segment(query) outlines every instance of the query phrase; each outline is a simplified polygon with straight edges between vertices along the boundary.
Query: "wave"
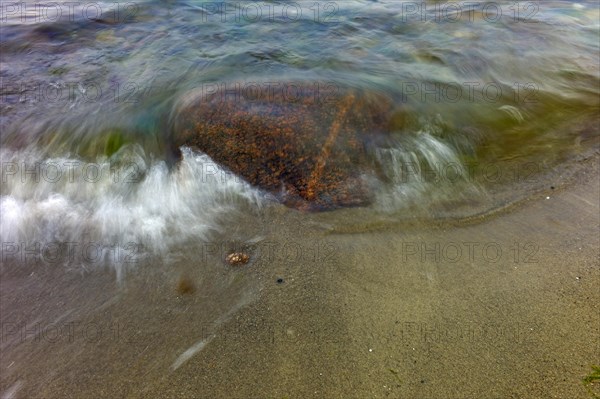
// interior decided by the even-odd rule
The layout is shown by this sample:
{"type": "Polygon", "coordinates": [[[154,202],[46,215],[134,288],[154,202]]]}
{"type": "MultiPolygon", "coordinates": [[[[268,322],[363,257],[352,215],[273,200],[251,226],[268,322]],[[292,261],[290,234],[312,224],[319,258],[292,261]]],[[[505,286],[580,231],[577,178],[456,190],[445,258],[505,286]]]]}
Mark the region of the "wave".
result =
{"type": "Polygon", "coordinates": [[[206,155],[183,147],[181,162],[171,171],[165,161],[148,159],[140,145],[128,145],[119,150],[118,157],[98,158],[96,163],[83,162],[79,159],[69,157],[40,159],[37,152],[32,150],[11,151],[3,150],[0,154],[3,184],[0,200],[0,234],[2,238],[3,261],[12,255],[25,256],[29,253],[47,259],[55,259],[57,251],[67,249],[74,253],[63,259],[68,263],[94,260],[101,265],[112,264],[120,277],[134,253],[138,256],[145,254],[164,255],[171,249],[190,240],[206,240],[214,232],[220,231],[223,218],[230,213],[244,208],[259,210],[268,199],[265,195],[238,177],[232,175],[215,163],[206,155]]]}

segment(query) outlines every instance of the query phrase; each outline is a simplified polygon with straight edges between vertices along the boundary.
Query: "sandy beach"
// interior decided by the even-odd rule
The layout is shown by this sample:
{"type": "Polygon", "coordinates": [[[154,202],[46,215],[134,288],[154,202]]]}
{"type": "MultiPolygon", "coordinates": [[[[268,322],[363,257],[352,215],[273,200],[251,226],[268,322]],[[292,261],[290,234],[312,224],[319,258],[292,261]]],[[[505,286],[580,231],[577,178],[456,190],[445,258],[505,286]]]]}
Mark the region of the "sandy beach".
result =
{"type": "Polygon", "coordinates": [[[575,165],[570,177],[511,208],[476,222],[391,225],[363,232],[337,232],[318,222],[321,216],[276,207],[259,216],[269,222],[256,226],[258,241],[245,249],[253,255],[251,264],[235,268],[224,263],[222,255],[233,248],[226,238],[186,248],[182,253],[204,256],[183,256],[168,266],[149,258],[139,262],[119,285],[109,270],[72,271],[33,264],[2,268],[2,377],[0,389],[7,398],[116,398],[337,398],[591,398],[582,381],[600,361],[600,333],[599,204],[598,155],[575,165]],[[181,289],[181,280],[188,281],[189,289],[181,289]]]}

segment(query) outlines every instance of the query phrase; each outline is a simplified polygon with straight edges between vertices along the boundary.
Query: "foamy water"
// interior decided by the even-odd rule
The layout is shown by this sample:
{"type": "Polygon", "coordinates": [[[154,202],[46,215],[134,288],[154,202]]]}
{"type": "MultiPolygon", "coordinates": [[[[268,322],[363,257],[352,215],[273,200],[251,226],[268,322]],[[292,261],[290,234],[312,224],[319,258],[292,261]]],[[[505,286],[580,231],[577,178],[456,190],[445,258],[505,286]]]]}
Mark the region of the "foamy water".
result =
{"type": "MultiPolygon", "coordinates": [[[[2,187],[0,232],[2,236],[4,258],[13,254],[17,245],[20,257],[24,249],[41,245],[40,256],[48,258],[59,249],[55,246],[73,243],[70,249],[78,253],[78,247],[88,245],[85,256],[100,258],[117,268],[121,277],[123,267],[135,252],[136,258],[146,253],[165,257],[175,247],[191,241],[207,241],[215,233],[227,228],[223,221],[233,212],[252,213],[274,202],[273,198],[212,161],[210,156],[182,147],[182,160],[170,168],[165,161],[148,156],[140,146],[135,144],[124,146],[111,157],[98,157],[94,164],[75,157],[49,158],[35,148],[16,151],[5,149],[0,153],[2,165],[2,187]]],[[[455,147],[429,132],[418,131],[384,147],[375,147],[374,162],[383,173],[384,182],[365,170],[365,178],[371,180],[375,199],[372,209],[387,212],[393,212],[417,206],[423,209],[435,203],[480,193],[480,188],[466,179],[466,172],[455,147]],[[452,170],[456,178],[443,181],[429,181],[425,168],[437,170],[441,167],[452,170]]],[[[78,261],[72,257],[69,262],[78,261]]]]}
{"type": "Polygon", "coordinates": [[[380,186],[376,193],[376,208],[386,212],[394,212],[404,209],[417,207],[421,209],[447,201],[479,197],[484,194],[484,189],[472,179],[467,169],[461,160],[459,153],[453,146],[426,131],[420,131],[402,138],[395,146],[387,148],[378,148],[375,153],[378,165],[390,182],[380,186]]]}
{"type": "Polygon", "coordinates": [[[391,128],[392,139],[382,145],[368,147],[372,170],[363,170],[376,200],[368,210],[403,217],[417,208],[425,213],[436,206],[485,197],[485,191],[472,176],[464,159],[480,164],[506,159],[533,161],[540,169],[597,135],[597,131],[573,132],[558,126],[566,121],[598,115],[598,10],[595,2],[546,2],[536,10],[508,2],[498,2],[498,16],[474,5],[474,13],[457,15],[435,2],[426,2],[419,13],[407,2],[355,0],[337,3],[335,10],[315,7],[315,2],[299,1],[294,8],[303,15],[286,14],[280,6],[275,17],[253,19],[246,4],[230,4],[239,14],[226,14],[206,4],[148,1],[130,4],[96,2],[105,16],[82,15],[80,5],[72,9],[78,16],[53,18],[56,3],[40,2],[44,7],[21,9],[14,3],[3,3],[2,66],[1,160],[2,173],[0,233],[7,253],[21,256],[24,248],[51,243],[99,243],[96,257],[113,261],[97,263],[124,264],[114,253],[120,247],[128,257],[132,250],[165,256],[174,248],[228,230],[232,223],[225,220],[237,212],[247,215],[270,204],[270,197],[236,177],[201,153],[183,149],[183,160],[174,166],[165,159],[174,133],[171,119],[184,93],[209,85],[248,86],[256,82],[279,81],[286,84],[301,81],[360,88],[389,96],[408,122],[391,128]]]}
{"type": "MultiPolygon", "coordinates": [[[[107,261],[120,267],[127,257],[115,257],[115,247],[131,254],[132,250],[164,255],[174,246],[190,240],[207,240],[213,232],[220,230],[219,218],[241,208],[259,209],[267,200],[265,196],[239,178],[228,173],[207,156],[184,148],[181,162],[170,171],[164,160],[148,159],[140,147],[133,145],[121,149],[120,165],[116,166],[107,157],[94,163],[87,163],[75,158],[39,159],[34,151],[15,151],[3,150],[0,156],[3,167],[0,229],[5,257],[11,253],[10,243],[31,248],[39,243],[42,247],[57,243],[94,244],[100,248],[107,261]]],[[[90,247],[88,252],[97,249],[90,247]]]]}

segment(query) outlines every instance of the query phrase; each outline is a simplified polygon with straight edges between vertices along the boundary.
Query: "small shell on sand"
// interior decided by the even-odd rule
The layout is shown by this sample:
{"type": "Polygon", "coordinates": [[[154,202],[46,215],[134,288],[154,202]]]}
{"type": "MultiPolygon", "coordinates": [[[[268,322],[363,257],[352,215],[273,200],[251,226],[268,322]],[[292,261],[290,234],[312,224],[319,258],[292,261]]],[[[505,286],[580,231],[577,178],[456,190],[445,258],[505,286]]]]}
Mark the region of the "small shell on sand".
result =
{"type": "Polygon", "coordinates": [[[242,265],[248,263],[249,259],[249,255],[242,253],[231,253],[226,257],[226,261],[231,265],[237,266],[238,265],[242,265]]]}

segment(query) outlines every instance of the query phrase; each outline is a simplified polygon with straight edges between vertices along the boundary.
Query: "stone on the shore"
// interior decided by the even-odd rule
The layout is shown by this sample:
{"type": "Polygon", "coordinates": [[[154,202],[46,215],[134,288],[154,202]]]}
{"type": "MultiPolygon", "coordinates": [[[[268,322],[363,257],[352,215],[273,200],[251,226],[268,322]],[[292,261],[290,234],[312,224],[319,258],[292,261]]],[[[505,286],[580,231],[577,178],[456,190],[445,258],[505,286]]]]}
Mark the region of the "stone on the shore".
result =
{"type": "Polygon", "coordinates": [[[177,147],[186,146],[205,152],[216,162],[255,185],[273,194],[288,206],[309,210],[327,210],[341,207],[366,205],[372,201],[370,190],[362,174],[370,167],[366,151],[366,143],[379,133],[387,131],[389,127],[392,101],[387,97],[377,93],[346,89],[333,94],[317,96],[313,94],[300,95],[291,99],[276,91],[267,96],[251,98],[219,92],[207,96],[200,90],[188,93],[180,104],[174,125],[174,143],[177,147]]]}

